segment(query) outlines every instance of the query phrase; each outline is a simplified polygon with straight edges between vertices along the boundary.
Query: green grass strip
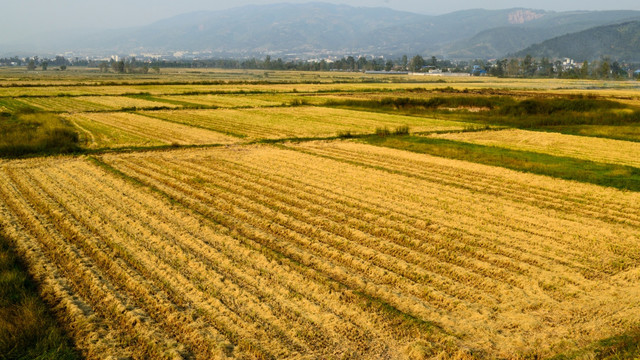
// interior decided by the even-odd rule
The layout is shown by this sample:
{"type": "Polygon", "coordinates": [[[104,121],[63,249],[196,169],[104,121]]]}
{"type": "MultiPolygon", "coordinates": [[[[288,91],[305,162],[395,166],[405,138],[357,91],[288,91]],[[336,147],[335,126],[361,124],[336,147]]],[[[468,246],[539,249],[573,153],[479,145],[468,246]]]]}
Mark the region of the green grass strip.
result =
{"type": "Polygon", "coordinates": [[[596,162],[565,157],[561,157],[532,152],[507,149],[448,140],[413,136],[370,136],[359,139],[369,144],[419,153],[501,167],[519,171],[526,172],[616,188],[625,190],[640,191],[640,169],[634,167],[596,162]]]}

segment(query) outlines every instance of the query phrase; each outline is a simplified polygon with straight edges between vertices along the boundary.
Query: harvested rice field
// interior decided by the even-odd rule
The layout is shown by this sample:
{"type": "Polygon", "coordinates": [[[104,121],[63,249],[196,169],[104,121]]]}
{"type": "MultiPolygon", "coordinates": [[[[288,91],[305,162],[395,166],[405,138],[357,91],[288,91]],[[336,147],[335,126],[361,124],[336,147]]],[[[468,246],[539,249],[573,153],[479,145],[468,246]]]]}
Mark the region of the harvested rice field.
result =
{"type": "Polygon", "coordinates": [[[403,126],[409,126],[413,132],[423,132],[447,130],[461,130],[470,125],[463,122],[404,116],[319,107],[301,106],[299,107],[283,107],[248,109],[183,110],[177,111],[157,111],[140,113],[157,118],[188,125],[202,127],[216,131],[257,139],[263,139],[297,137],[319,137],[334,136],[338,133],[348,131],[355,134],[372,133],[378,128],[386,127],[392,129],[403,126]]]}
{"type": "MultiPolygon", "coordinates": [[[[397,77],[348,74],[195,70],[173,69],[141,77],[83,72],[31,77],[0,68],[0,240],[19,256],[40,298],[80,359],[613,359],[636,358],[640,331],[640,154],[635,131],[640,125],[639,95],[633,84],[576,80],[397,77]]],[[[20,305],[9,305],[0,291],[0,313],[20,314],[20,305]]],[[[0,335],[22,331],[0,319],[0,335]]],[[[0,266],[7,257],[0,246],[0,266]]]]}
{"type": "Polygon", "coordinates": [[[235,138],[219,133],[196,127],[192,127],[132,113],[124,112],[120,113],[84,113],[69,115],[65,117],[84,131],[90,147],[114,147],[138,145],[143,146],[160,143],[165,144],[193,145],[206,144],[226,144],[236,142],[235,138]],[[142,139],[141,142],[136,141],[132,143],[128,142],[133,138],[142,139]],[[121,134],[125,134],[124,138],[121,134]]]}
{"type": "Polygon", "coordinates": [[[283,148],[257,146],[106,156],[89,159],[25,160],[0,167],[2,226],[41,271],[44,291],[57,299],[89,355],[210,358],[216,356],[292,358],[304,355],[326,357],[353,354],[370,358],[403,358],[415,351],[463,356],[459,349],[471,349],[491,357],[546,356],[555,351],[611,335],[640,320],[638,276],[640,253],[640,199],[638,195],[460,162],[357,144],[328,142],[287,145],[283,148]]]}

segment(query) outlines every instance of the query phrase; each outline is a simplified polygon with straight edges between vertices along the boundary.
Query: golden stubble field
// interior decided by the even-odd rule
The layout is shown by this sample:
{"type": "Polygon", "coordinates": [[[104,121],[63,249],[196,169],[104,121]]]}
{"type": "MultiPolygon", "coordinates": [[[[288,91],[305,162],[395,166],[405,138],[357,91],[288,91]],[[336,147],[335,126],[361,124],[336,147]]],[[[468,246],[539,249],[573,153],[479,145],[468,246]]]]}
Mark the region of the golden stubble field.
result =
{"type": "MultiPolygon", "coordinates": [[[[543,93],[592,91],[593,82],[564,81],[473,79],[423,83],[333,83],[321,76],[318,84],[148,85],[161,77],[105,86],[103,81],[124,81],[120,78],[92,79],[87,75],[81,87],[64,77],[30,87],[8,85],[45,80],[9,77],[0,83],[0,104],[8,108],[25,104],[54,112],[76,129],[89,152],[76,155],[0,160],[0,231],[13,241],[40,286],[40,291],[82,354],[90,359],[119,358],[210,359],[214,358],[269,359],[327,358],[398,359],[546,358],[585,347],[597,340],[620,334],[640,323],[640,197],[638,193],[370,145],[343,139],[312,141],[346,131],[362,135],[383,127],[407,126],[427,136],[629,166],[639,165],[633,155],[638,143],[522,130],[460,132],[471,125],[455,120],[322,107],[324,97],[378,98],[418,87],[493,88],[543,93]],[[297,107],[288,103],[299,98],[309,99],[297,107]]],[[[204,72],[200,76],[233,80],[262,73],[204,72]]],[[[634,100],[635,92],[623,86],[606,94],[634,100]]],[[[195,74],[166,74],[184,81],[197,78],[195,74]]],[[[295,81],[291,74],[282,73],[283,81],[295,81]]]]}
{"type": "Polygon", "coordinates": [[[82,158],[14,161],[0,165],[0,207],[3,231],[16,240],[43,285],[43,292],[69,324],[75,339],[90,357],[115,356],[208,358],[218,356],[291,358],[301,356],[336,357],[356,355],[368,358],[405,358],[417,354],[457,356],[474,353],[491,357],[544,356],[622,331],[640,320],[640,273],[635,265],[640,258],[640,199],[639,195],[489,167],[357,144],[323,142],[284,146],[253,146],[124,155],[104,155],[93,161],[82,158]]]}

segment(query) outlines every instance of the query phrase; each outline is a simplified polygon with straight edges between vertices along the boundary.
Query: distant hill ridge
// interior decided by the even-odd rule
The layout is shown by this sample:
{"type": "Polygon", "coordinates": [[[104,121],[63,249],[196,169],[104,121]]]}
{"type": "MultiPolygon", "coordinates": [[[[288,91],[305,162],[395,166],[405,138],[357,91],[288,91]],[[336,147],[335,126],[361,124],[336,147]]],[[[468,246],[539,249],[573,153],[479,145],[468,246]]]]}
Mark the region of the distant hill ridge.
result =
{"type": "Polygon", "coordinates": [[[494,58],[503,57],[517,52],[530,46],[556,37],[589,29],[598,26],[614,24],[640,18],[640,12],[634,11],[606,11],[588,12],[575,12],[549,13],[544,16],[521,25],[501,26],[482,31],[470,38],[452,44],[446,48],[446,52],[449,56],[459,58],[494,58]]]}
{"type": "Polygon", "coordinates": [[[221,11],[203,11],[179,15],[145,26],[104,32],[88,36],[84,34],[74,38],[56,37],[46,44],[54,51],[72,50],[93,53],[161,53],[182,51],[203,52],[204,56],[227,57],[264,56],[268,54],[279,57],[298,56],[309,58],[330,54],[337,55],[360,54],[399,56],[406,54],[410,56],[417,54],[450,58],[498,58],[552,38],[598,26],[614,24],[634,18],[640,19],[640,11],[555,12],[521,8],[498,10],[471,9],[437,16],[432,16],[375,7],[356,7],[315,2],[317,3],[256,5],[240,7],[221,11]]]}
{"type": "Polygon", "coordinates": [[[516,53],[515,56],[525,56],[529,54],[535,57],[547,57],[551,58],[566,57],[579,61],[591,61],[605,58],[633,62],[640,62],[640,21],[631,21],[624,23],[597,27],[582,31],[553,38],[527,48],[516,53]]]}

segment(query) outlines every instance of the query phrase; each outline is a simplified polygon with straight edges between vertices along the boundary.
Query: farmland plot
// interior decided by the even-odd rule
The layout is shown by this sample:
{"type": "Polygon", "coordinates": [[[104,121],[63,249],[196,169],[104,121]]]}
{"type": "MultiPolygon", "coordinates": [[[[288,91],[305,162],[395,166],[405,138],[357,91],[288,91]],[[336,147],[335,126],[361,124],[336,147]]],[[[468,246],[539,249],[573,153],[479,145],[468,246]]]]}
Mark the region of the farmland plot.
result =
{"type": "Polygon", "coordinates": [[[69,319],[79,346],[91,357],[120,356],[209,358],[222,355],[263,358],[333,357],[398,358],[444,354],[464,356],[463,348],[489,357],[544,356],[622,331],[640,320],[640,268],[640,195],[496,168],[359,144],[314,142],[280,147],[254,146],[99,156],[100,167],[83,159],[33,160],[0,163],[0,220],[5,232],[16,241],[44,285],[43,291],[69,319]],[[136,186],[116,174],[135,180],[136,186]]]}
{"type": "Polygon", "coordinates": [[[50,86],[28,87],[0,87],[0,96],[25,96],[56,97],[62,95],[80,96],[83,95],[118,95],[132,93],[140,93],[144,91],[132,86],[107,86],[93,85],[91,86],[50,86]]]}
{"type": "Polygon", "coordinates": [[[38,108],[45,111],[68,112],[99,111],[102,110],[115,110],[125,108],[133,108],[178,107],[178,105],[123,96],[81,96],[77,97],[35,97],[19,98],[20,101],[30,106],[38,108]]]}
{"type": "Polygon", "coordinates": [[[142,146],[174,144],[192,145],[205,144],[229,144],[237,141],[237,139],[216,132],[160,120],[141,115],[126,113],[79,113],[79,114],[64,115],[81,130],[87,140],[87,145],[92,148],[134,146],[142,146]]]}
{"type": "Polygon", "coordinates": [[[179,106],[178,105],[162,102],[152,101],[144,99],[122,96],[94,96],[90,97],[81,97],[82,100],[101,106],[107,107],[111,109],[134,108],[143,108],[166,107],[174,108],[179,106]]]}
{"type": "Polygon", "coordinates": [[[494,146],[512,149],[529,151],[607,163],[632,166],[640,168],[640,143],[618,140],[578,136],[547,132],[542,132],[513,129],[508,130],[442,134],[436,134],[430,136],[441,138],[478,144],[494,146]]]}
{"type": "Polygon", "coordinates": [[[167,143],[160,140],[149,137],[145,135],[132,132],[116,127],[108,125],[102,122],[93,120],[92,118],[80,114],[72,116],[65,116],[66,119],[78,129],[79,137],[82,144],[86,147],[91,149],[110,148],[133,147],[141,147],[166,145],[167,143]]]}
{"type": "Polygon", "coordinates": [[[256,94],[236,94],[220,95],[216,94],[196,95],[166,95],[161,97],[164,99],[189,103],[196,105],[207,106],[214,106],[224,108],[257,107],[266,107],[283,105],[299,102],[309,105],[322,105],[329,100],[356,99],[368,98],[368,93],[347,93],[336,95],[329,95],[313,93],[297,93],[275,92],[265,92],[256,94]]]}
{"type": "Polygon", "coordinates": [[[463,129],[467,124],[461,122],[357,111],[349,110],[302,106],[296,107],[249,109],[184,110],[178,111],[156,111],[152,113],[140,112],[157,118],[189,125],[202,127],[216,131],[254,138],[276,138],[334,136],[340,132],[350,131],[354,133],[372,133],[379,127],[385,127],[393,128],[406,125],[414,132],[423,131],[456,130],[463,129]]]}
{"type": "Polygon", "coordinates": [[[24,107],[24,103],[16,99],[8,98],[0,98],[0,112],[13,112],[18,109],[22,107],[24,107]]]}
{"type": "Polygon", "coordinates": [[[85,99],[78,97],[24,97],[17,100],[29,106],[45,111],[64,112],[80,112],[84,111],[107,110],[113,109],[113,107],[90,102],[85,99]]]}
{"type": "Polygon", "coordinates": [[[282,104],[282,102],[272,101],[254,98],[242,95],[218,95],[208,94],[206,95],[185,95],[165,96],[166,99],[180,101],[203,106],[213,106],[226,108],[239,107],[251,107],[274,106],[282,104]]]}

